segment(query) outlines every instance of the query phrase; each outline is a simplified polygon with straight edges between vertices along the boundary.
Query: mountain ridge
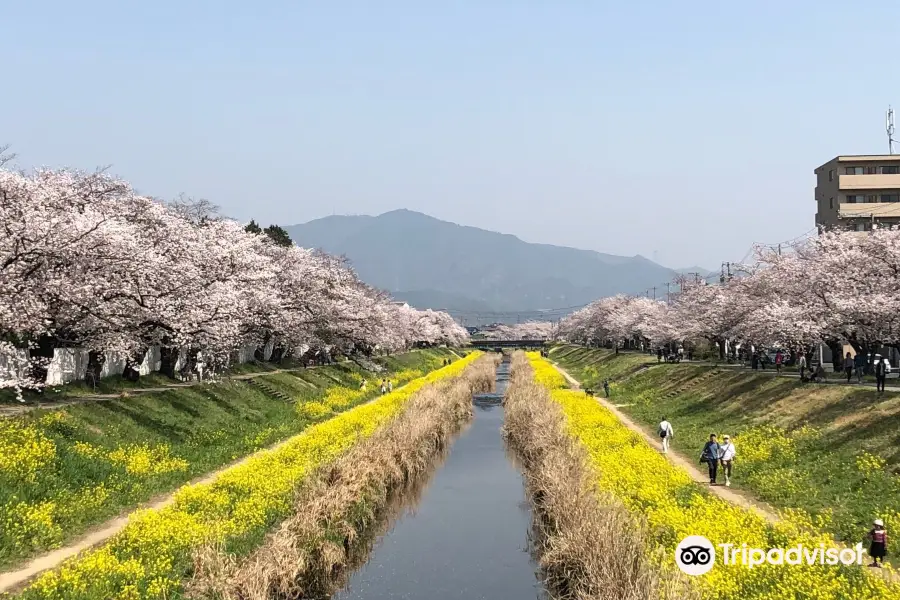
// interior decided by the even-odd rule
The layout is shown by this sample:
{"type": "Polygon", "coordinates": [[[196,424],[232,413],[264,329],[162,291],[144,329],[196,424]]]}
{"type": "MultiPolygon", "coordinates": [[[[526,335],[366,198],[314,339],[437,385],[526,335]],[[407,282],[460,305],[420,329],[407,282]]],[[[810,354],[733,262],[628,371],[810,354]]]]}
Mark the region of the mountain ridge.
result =
{"type": "Polygon", "coordinates": [[[378,215],[330,216],[285,228],[297,245],[318,248],[333,254],[346,256],[362,279],[419,308],[442,308],[462,318],[481,316],[489,320],[491,312],[527,312],[582,305],[601,297],[618,293],[639,293],[672,280],[677,273],[640,255],[627,257],[557,245],[526,242],[514,235],[448,222],[409,209],[398,209],[378,215]]]}

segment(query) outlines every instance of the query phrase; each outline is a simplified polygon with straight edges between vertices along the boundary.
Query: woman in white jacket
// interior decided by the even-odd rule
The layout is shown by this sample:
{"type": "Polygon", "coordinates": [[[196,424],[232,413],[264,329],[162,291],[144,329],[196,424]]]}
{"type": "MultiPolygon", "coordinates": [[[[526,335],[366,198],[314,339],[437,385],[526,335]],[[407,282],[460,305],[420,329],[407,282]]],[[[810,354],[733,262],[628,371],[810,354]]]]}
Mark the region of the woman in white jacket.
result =
{"type": "Polygon", "coordinates": [[[720,462],[724,472],[726,481],[725,486],[730,488],[730,479],[732,472],[733,460],[735,456],[736,452],[734,444],[730,441],[730,436],[726,434],[723,437],[723,442],[720,446],[720,462]]]}

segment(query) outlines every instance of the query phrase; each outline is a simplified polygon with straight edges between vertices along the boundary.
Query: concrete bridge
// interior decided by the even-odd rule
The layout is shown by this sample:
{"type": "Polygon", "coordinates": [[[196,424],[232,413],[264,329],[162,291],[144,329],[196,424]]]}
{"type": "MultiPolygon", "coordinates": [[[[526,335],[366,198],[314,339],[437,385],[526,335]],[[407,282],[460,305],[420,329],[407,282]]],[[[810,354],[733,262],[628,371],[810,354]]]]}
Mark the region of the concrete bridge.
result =
{"type": "Polygon", "coordinates": [[[494,340],[484,339],[482,340],[474,339],[469,342],[472,348],[483,350],[506,349],[514,348],[519,349],[536,349],[543,348],[546,344],[546,340],[494,340]]]}

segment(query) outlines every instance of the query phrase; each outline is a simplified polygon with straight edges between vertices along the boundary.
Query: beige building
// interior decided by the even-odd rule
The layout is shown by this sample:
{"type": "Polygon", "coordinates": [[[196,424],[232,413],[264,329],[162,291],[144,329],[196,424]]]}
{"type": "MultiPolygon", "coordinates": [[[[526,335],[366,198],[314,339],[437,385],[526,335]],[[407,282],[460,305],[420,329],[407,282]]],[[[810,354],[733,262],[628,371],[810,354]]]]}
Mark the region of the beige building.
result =
{"type": "Polygon", "coordinates": [[[869,231],[874,223],[881,227],[900,225],[900,155],[859,155],[855,156],[838,156],[814,170],[817,180],[815,195],[817,204],[816,225],[825,229],[840,227],[858,231],[869,231]]]}

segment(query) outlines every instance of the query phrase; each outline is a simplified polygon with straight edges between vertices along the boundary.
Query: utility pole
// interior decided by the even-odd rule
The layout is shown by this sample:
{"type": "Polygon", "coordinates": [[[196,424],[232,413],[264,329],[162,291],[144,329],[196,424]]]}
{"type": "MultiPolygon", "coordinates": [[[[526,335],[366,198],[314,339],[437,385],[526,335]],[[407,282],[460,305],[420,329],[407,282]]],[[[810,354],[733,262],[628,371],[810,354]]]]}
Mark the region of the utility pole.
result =
{"type": "Polygon", "coordinates": [[[652,288],[653,292],[653,300],[656,300],[656,286],[655,286],[652,288]]]}
{"type": "Polygon", "coordinates": [[[727,280],[729,281],[732,279],[731,264],[732,263],[728,262],[726,263],[727,267],[727,280]]]}
{"type": "Polygon", "coordinates": [[[725,263],[723,262],[721,266],[720,277],[720,284],[724,284],[726,280],[725,275],[725,263]]]}
{"type": "Polygon", "coordinates": [[[781,245],[779,242],[778,247],[778,254],[780,257],[782,253],[781,250],[781,245]]]}
{"type": "Polygon", "coordinates": [[[667,290],[666,295],[666,300],[667,304],[670,304],[670,289],[671,283],[667,281],[666,286],[667,290]]]}

